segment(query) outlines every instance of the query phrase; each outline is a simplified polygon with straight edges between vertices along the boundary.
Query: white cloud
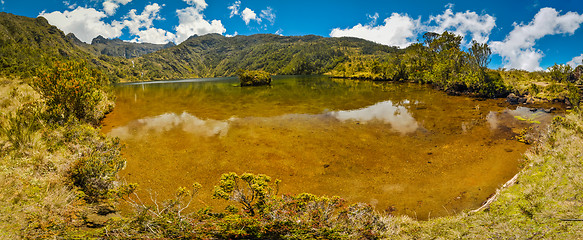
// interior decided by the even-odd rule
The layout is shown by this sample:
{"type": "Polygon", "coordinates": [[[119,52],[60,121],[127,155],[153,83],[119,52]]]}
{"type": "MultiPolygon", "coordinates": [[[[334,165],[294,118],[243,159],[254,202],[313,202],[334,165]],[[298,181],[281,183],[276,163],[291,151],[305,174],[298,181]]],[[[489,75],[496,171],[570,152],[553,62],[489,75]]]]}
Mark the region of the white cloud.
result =
{"type": "Polygon", "coordinates": [[[579,56],[574,57],[571,61],[567,62],[567,64],[574,68],[580,65],[583,65],[583,54],[582,54],[579,56]]]}
{"type": "Polygon", "coordinates": [[[532,21],[526,25],[524,24],[514,24],[514,28],[506,37],[503,41],[493,41],[491,45],[493,52],[502,56],[504,67],[520,69],[531,71],[538,70],[543,70],[540,66],[540,61],[544,54],[542,51],[534,48],[537,40],[547,35],[564,34],[573,34],[580,26],[583,21],[583,16],[573,12],[569,12],[562,15],[553,8],[542,8],[534,17],[532,21]]]}
{"type": "Polygon", "coordinates": [[[480,15],[474,12],[467,11],[454,13],[452,10],[452,5],[448,5],[448,9],[445,10],[443,14],[435,16],[431,16],[427,24],[427,31],[442,33],[446,31],[449,31],[464,37],[470,35],[472,40],[475,40],[480,43],[484,43],[488,42],[490,33],[496,25],[496,19],[488,14],[480,15]],[[431,26],[432,23],[436,23],[438,26],[431,26]]]}
{"type": "Polygon", "coordinates": [[[234,37],[238,35],[238,33],[239,32],[235,31],[234,34],[230,35],[232,34],[227,34],[224,36],[229,37],[234,37]]]}
{"type": "Polygon", "coordinates": [[[249,8],[246,8],[242,11],[240,11],[241,1],[237,1],[227,8],[231,11],[230,14],[230,18],[237,15],[241,17],[247,26],[253,20],[257,22],[257,23],[261,23],[264,19],[268,21],[273,25],[276,19],[276,15],[271,7],[268,7],[260,12],[259,15],[253,10],[249,8]]]}
{"type": "Polygon", "coordinates": [[[162,29],[155,28],[153,21],[156,20],[163,20],[159,14],[162,7],[156,3],[149,5],[145,6],[141,14],[136,14],[137,10],[133,9],[126,15],[126,20],[123,21],[123,23],[129,30],[131,34],[137,36],[133,41],[138,42],[147,42],[160,44],[175,40],[175,36],[174,34],[162,29]]]}
{"type": "Polygon", "coordinates": [[[230,18],[231,18],[236,15],[239,15],[239,11],[241,3],[241,1],[237,1],[227,8],[232,11],[230,13],[230,18]]]}
{"type": "Polygon", "coordinates": [[[206,0],[184,0],[186,3],[190,5],[195,7],[197,10],[201,11],[205,9],[209,5],[204,1],[206,0]]]}
{"type": "Polygon", "coordinates": [[[271,23],[273,25],[275,21],[276,17],[276,15],[271,7],[267,7],[267,9],[261,11],[260,17],[263,19],[265,19],[271,23]]]}
{"type": "Polygon", "coordinates": [[[330,34],[331,37],[356,37],[365,39],[382,44],[401,47],[406,47],[415,41],[418,31],[420,28],[420,20],[411,19],[408,15],[402,15],[394,12],[391,17],[384,19],[384,25],[375,26],[371,25],[365,25],[359,24],[351,28],[343,29],[337,28],[332,30],[330,34]]]}
{"type": "Polygon", "coordinates": [[[258,22],[259,24],[261,21],[261,19],[257,17],[257,14],[252,10],[248,8],[246,8],[241,12],[241,16],[245,23],[248,25],[251,20],[254,20],[258,22]]]}
{"type": "Polygon", "coordinates": [[[138,15],[136,9],[132,9],[126,16],[126,20],[123,21],[124,25],[129,28],[131,34],[137,35],[140,31],[140,29],[145,28],[149,28],[153,26],[153,21],[161,19],[159,12],[162,7],[156,3],[145,6],[145,7],[141,14],[138,15]]]}
{"type": "Polygon", "coordinates": [[[179,19],[179,24],[176,28],[176,35],[175,42],[179,44],[194,34],[201,35],[212,33],[217,33],[222,34],[226,32],[226,30],[222,24],[220,20],[216,20],[208,21],[204,19],[204,15],[202,13],[203,8],[195,7],[189,7],[184,9],[180,9],[176,11],[179,19]]]}
{"type": "MultiPolygon", "coordinates": [[[[58,27],[66,33],[73,33],[81,40],[89,44],[92,39],[100,35],[106,38],[112,38],[121,37],[123,29],[127,27],[130,34],[134,37],[133,42],[165,43],[172,41],[176,43],[180,43],[195,34],[202,35],[209,33],[215,33],[224,34],[226,31],[220,20],[216,20],[208,21],[204,19],[203,10],[209,5],[203,0],[184,0],[192,7],[176,10],[179,20],[179,25],[175,27],[176,33],[154,27],[154,20],[164,20],[160,15],[160,11],[163,6],[156,3],[145,6],[143,11],[139,15],[135,9],[130,10],[124,17],[123,21],[114,21],[107,23],[102,20],[115,12],[115,8],[108,10],[104,1],[104,8],[101,12],[93,8],[88,8],[78,7],[71,11],[57,12],[47,13],[43,12],[38,15],[44,17],[52,24],[58,27]]],[[[106,0],[113,4],[127,4],[133,0],[106,0]]]]}
{"type": "Polygon", "coordinates": [[[120,5],[125,5],[132,1],[133,0],[107,0],[103,2],[103,9],[108,16],[111,16],[115,14],[120,5]]]}
{"type": "Polygon", "coordinates": [[[369,25],[376,25],[377,23],[378,17],[379,19],[379,15],[380,14],[376,13],[373,15],[367,14],[367,18],[371,19],[371,23],[370,21],[369,25]]]}
{"type": "Polygon", "coordinates": [[[105,13],[92,8],[77,7],[75,10],[60,12],[56,11],[50,13],[42,12],[38,15],[47,19],[49,23],[56,26],[66,33],[74,33],[83,42],[90,43],[92,39],[100,35],[106,38],[114,38],[122,35],[122,30],[125,26],[121,22],[113,21],[110,23],[106,23],[100,19],[107,17],[105,13]]]}
{"type": "Polygon", "coordinates": [[[394,13],[388,18],[384,20],[384,25],[375,25],[379,17],[378,13],[366,16],[372,21],[367,25],[359,24],[351,28],[343,29],[336,28],[331,31],[330,36],[334,37],[347,36],[358,37],[386,45],[397,46],[403,48],[415,42],[418,34],[429,31],[433,32],[442,33],[445,31],[449,31],[465,37],[468,36],[472,39],[482,43],[487,42],[492,29],[496,26],[495,22],[495,18],[487,14],[481,15],[470,11],[454,13],[452,9],[453,5],[448,5],[443,14],[435,16],[430,16],[428,22],[421,22],[420,18],[416,20],[406,15],[394,13]]]}
{"type": "Polygon", "coordinates": [[[279,29],[273,34],[283,36],[282,32],[283,34],[283,29],[279,28],[281,29],[279,29]]]}

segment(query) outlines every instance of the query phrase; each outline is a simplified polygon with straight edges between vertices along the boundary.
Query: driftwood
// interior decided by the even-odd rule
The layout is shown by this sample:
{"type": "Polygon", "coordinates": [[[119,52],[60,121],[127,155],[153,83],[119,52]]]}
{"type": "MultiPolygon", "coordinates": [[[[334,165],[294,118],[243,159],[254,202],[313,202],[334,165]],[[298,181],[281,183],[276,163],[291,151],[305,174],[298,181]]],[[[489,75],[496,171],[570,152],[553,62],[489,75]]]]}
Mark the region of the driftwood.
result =
{"type": "Polygon", "coordinates": [[[522,171],[518,173],[514,176],[514,177],[505,183],[501,188],[497,189],[495,194],[486,201],[480,208],[470,211],[472,213],[478,212],[488,208],[491,204],[493,202],[496,200],[502,191],[503,190],[515,184],[518,178],[522,171]]]}

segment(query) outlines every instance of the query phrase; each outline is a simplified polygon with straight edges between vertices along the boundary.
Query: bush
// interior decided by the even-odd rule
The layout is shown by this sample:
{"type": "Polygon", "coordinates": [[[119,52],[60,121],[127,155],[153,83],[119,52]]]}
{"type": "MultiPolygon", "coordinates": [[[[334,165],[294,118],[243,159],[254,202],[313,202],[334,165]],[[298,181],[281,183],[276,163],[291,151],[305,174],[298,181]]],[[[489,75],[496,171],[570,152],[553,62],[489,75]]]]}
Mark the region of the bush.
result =
{"type": "Polygon", "coordinates": [[[214,198],[229,200],[235,201],[243,205],[243,209],[253,217],[256,213],[260,213],[267,208],[267,204],[268,199],[277,194],[277,191],[279,180],[275,180],[275,188],[269,184],[271,182],[271,178],[262,174],[257,175],[246,173],[240,176],[234,173],[228,173],[221,176],[219,185],[215,187],[213,195],[214,198]]]}
{"type": "Polygon", "coordinates": [[[31,142],[31,138],[34,133],[42,127],[42,105],[37,102],[31,102],[22,106],[14,113],[10,113],[2,117],[2,121],[0,125],[0,133],[5,136],[13,149],[17,150],[27,146],[31,142]]]}
{"type": "Polygon", "coordinates": [[[272,74],[259,70],[255,71],[239,70],[238,73],[239,78],[241,86],[253,86],[270,85],[272,80],[271,75],[272,74]]]}
{"type": "Polygon", "coordinates": [[[31,85],[45,99],[50,116],[60,122],[73,118],[92,123],[96,123],[104,115],[97,112],[98,105],[107,98],[104,90],[107,83],[102,73],[98,70],[89,68],[85,61],[79,62],[72,61],[68,62],[56,62],[50,67],[39,69],[38,76],[33,81],[31,85]]]}
{"type": "Polygon", "coordinates": [[[118,139],[107,139],[103,138],[98,141],[91,144],[95,144],[87,149],[81,151],[81,155],[73,164],[69,172],[69,178],[76,187],[84,193],[84,198],[89,202],[97,202],[108,197],[109,193],[116,190],[114,183],[116,179],[116,174],[125,167],[125,160],[120,155],[121,146],[118,139]]]}

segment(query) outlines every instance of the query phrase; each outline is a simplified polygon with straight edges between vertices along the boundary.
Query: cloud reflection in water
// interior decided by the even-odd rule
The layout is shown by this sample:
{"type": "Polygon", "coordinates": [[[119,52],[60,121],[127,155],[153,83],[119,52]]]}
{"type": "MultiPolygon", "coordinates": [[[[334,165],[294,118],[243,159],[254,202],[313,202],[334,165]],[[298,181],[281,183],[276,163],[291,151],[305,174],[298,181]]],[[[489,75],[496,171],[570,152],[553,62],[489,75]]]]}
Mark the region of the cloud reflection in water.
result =
{"type": "Polygon", "coordinates": [[[148,133],[160,134],[167,131],[180,127],[184,131],[195,135],[207,137],[216,136],[216,135],[223,136],[228,132],[230,120],[223,121],[208,119],[210,120],[204,120],[185,112],[180,115],[173,113],[166,113],[158,116],[145,118],[136,120],[125,126],[113,128],[109,135],[125,139],[132,137],[140,137],[148,133]]]}
{"type": "MultiPolygon", "coordinates": [[[[147,134],[160,134],[174,129],[179,128],[183,131],[194,135],[206,137],[219,136],[226,136],[232,122],[240,119],[234,117],[230,119],[226,120],[201,119],[191,114],[185,112],[179,115],[175,113],[166,113],[158,116],[139,119],[131,122],[125,126],[117,127],[112,129],[109,135],[125,139],[133,137],[141,137],[147,134]]],[[[300,114],[310,119],[317,117],[332,117],[342,121],[357,121],[361,123],[365,123],[375,121],[391,125],[394,130],[402,134],[411,133],[417,130],[418,124],[405,107],[401,106],[396,106],[390,101],[383,101],[375,104],[371,106],[355,110],[337,111],[321,113],[316,115],[300,114]]],[[[277,121],[283,119],[297,119],[301,121],[302,118],[296,118],[299,114],[289,114],[281,116],[268,118],[259,118],[262,120],[270,120],[277,121]]]]}
{"type": "Polygon", "coordinates": [[[341,121],[358,121],[362,123],[366,123],[372,121],[379,121],[385,123],[390,124],[394,130],[403,134],[411,133],[417,130],[419,126],[417,122],[404,106],[396,106],[390,101],[383,101],[385,102],[380,102],[368,107],[355,110],[341,111],[330,112],[329,115],[334,117],[341,121]]]}

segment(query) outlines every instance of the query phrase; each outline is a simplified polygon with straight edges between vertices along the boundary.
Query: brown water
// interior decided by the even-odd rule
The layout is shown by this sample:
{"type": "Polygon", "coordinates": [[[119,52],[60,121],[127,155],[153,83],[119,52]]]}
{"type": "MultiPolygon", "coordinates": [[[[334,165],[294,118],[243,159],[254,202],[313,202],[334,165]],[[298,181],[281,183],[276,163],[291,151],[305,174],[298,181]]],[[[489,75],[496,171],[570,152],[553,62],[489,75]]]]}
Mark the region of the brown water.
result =
{"type": "Polygon", "coordinates": [[[128,166],[120,174],[128,182],[138,182],[143,196],[146,191],[156,192],[158,199],[169,198],[179,186],[190,186],[194,181],[203,184],[198,206],[213,202],[211,198],[212,186],[216,185],[222,173],[261,173],[282,180],[280,193],[296,193],[307,192],[319,195],[340,196],[352,203],[363,202],[373,204],[380,212],[391,208],[398,214],[406,214],[421,219],[452,214],[465,209],[477,208],[505,182],[519,170],[521,156],[529,146],[512,139],[524,127],[544,128],[552,116],[541,111],[531,112],[528,108],[508,106],[503,100],[480,100],[467,97],[449,96],[426,85],[364,82],[349,80],[335,80],[324,77],[277,77],[270,87],[238,87],[235,79],[207,79],[168,83],[121,85],[116,88],[117,98],[115,110],[103,121],[103,131],[111,136],[120,137],[126,147],[123,151],[128,166]]]}

